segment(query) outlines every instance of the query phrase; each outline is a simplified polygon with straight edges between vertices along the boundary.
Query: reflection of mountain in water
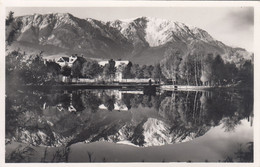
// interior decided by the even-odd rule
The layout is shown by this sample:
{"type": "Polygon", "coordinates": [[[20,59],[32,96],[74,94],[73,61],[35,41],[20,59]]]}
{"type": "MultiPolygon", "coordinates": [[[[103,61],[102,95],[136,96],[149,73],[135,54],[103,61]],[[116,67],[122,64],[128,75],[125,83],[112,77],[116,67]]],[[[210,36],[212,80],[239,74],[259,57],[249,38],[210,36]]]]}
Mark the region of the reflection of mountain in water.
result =
{"type": "Polygon", "coordinates": [[[79,91],[66,92],[44,93],[37,91],[33,91],[33,93],[21,92],[17,92],[8,96],[6,103],[6,120],[7,124],[6,129],[6,139],[37,145],[54,146],[69,145],[79,142],[88,142],[103,141],[118,142],[127,141],[132,143],[137,146],[155,146],[188,141],[205,134],[212,126],[216,126],[223,122],[227,131],[231,131],[243,118],[248,117],[252,114],[252,93],[218,92],[167,92],[154,96],[145,95],[135,91],[134,92],[115,90],[77,90],[79,91]],[[73,106],[77,112],[68,112],[68,106],[73,106]]]}

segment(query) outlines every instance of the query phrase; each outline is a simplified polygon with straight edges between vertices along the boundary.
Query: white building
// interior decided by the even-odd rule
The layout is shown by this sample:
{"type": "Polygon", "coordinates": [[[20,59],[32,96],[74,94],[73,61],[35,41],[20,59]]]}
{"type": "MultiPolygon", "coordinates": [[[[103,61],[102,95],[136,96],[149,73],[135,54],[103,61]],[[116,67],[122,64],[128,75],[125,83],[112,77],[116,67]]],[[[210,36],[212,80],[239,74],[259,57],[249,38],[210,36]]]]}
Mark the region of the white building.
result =
{"type": "MultiPolygon", "coordinates": [[[[129,61],[127,60],[117,60],[119,61],[115,61],[115,66],[117,69],[115,75],[115,81],[122,81],[123,77],[122,72],[124,67],[128,65],[129,61]]],[[[104,66],[109,63],[108,59],[107,61],[100,61],[97,63],[101,66],[104,66]]]]}
{"type": "Polygon", "coordinates": [[[68,57],[61,57],[56,60],[56,63],[60,65],[62,67],[68,65],[66,66],[72,67],[73,63],[77,60],[77,56],[72,56],[68,57]]]}
{"type": "MultiPolygon", "coordinates": [[[[120,66],[125,66],[130,62],[127,60],[117,60],[119,61],[115,61],[115,67],[118,68],[120,66]]],[[[109,63],[108,59],[107,61],[99,61],[98,64],[102,66],[104,66],[109,63]]]]}

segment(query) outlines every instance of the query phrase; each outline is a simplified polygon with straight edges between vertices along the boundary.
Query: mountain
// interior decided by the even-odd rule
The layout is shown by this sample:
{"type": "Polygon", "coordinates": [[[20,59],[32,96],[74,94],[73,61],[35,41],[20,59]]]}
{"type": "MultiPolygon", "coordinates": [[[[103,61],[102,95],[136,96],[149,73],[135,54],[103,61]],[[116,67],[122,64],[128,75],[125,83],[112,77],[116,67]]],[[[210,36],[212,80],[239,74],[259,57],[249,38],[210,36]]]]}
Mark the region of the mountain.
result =
{"type": "Polygon", "coordinates": [[[82,54],[87,57],[106,59],[129,59],[135,63],[144,64],[153,64],[162,60],[167,50],[173,48],[183,55],[191,53],[202,53],[206,54],[210,53],[222,55],[224,61],[239,63],[240,59],[252,59],[252,54],[243,49],[230,47],[221,42],[216,40],[204,30],[196,27],[190,27],[182,23],[163,19],[147,17],[141,17],[133,19],[123,20],[118,20],[105,22],[89,18],[85,19],[81,19],[67,13],[62,14],[57,13],[55,14],[47,14],[43,15],[39,14],[16,17],[14,22],[21,22],[20,31],[16,34],[12,49],[20,48],[30,52],[36,52],[40,50],[44,51],[45,55],[70,55],[74,53],[82,54]]]}

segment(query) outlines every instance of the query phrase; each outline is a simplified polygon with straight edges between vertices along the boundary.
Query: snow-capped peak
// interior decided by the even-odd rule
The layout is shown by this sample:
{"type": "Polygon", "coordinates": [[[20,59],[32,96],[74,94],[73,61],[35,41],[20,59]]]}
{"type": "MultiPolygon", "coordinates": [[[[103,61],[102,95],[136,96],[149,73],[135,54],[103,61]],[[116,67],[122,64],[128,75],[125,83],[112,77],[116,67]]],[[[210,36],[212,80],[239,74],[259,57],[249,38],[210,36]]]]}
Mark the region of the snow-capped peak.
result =
{"type": "Polygon", "coordinates": [[[163,19],[152,18],[148,18],[148,20],[146,30],[146,34],[145,38],[148,43],[149,43],[150,47],[154,47],[162,45],[167,43],[167,42],[179,40],[180,39],[185,41],[188,36],[191,35],[190,30],[187,26],[182,23],[171,21],[170,21],[163,19]],[[178,38],[175,37],[177,36],[178,38]]]}
{"type": "Polygon", "coordinates": [[[131,37],[131,34],[136,34],[137,37],[140,37],[140,33],[136,33],[139,32],[144,32],[143,37],[150,47],[155,47],[166,44],[167,43],[171,41],[180,41],[186,43],[190,43],[190,40],[199,39],[207,42],[214,41],[214,39],[205,31],[201,29],[194,27],[188,26],[181,22],[164,19],[153,17],[139,17],[135,18],[119,20],[116,20],[112,22],[110,22],[112,27],[119,29],[124,36],[128,38],[131,37]]]}
{"type": "Polygon", "coordinates": [[[199,39],[207,42],[214,41],[214,40],[206,31],[196,27],[195,27],[190,30],[194,33],[195,37],[199,39]]]}

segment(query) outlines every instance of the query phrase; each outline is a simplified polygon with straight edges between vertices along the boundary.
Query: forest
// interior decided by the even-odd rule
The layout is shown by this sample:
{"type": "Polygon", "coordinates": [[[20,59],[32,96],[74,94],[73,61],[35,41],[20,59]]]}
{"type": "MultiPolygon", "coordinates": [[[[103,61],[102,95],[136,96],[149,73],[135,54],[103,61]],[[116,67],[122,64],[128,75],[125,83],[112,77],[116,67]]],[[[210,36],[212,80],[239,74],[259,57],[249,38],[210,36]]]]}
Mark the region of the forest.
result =
{"type": "Polygon", "coordinates": [[[41,53],[29,56],[25,53],[21,53],[21,51],[12,51],[6,55],[6,78],[8,83],[17,83],[27,85],[41,85],[51,83],[60,83],[62,75],[72,78],[85,78],[94,79],[98,77],[104,80],[114,78],[116,72],[121,72],[124,79],[135,78],[152,78],[156,81],[163,81],[164,84],[171,84],[171,82],[178,85],[213,86],[217,87],[224,86],[228,87],[233,86],[240,86],[249,88],[253,88],[253,63],[248,60],[243,65],[238,67],[234,64],[224,62],[220,55],[214,56],[213,54],[203,55],[192,55],[182,56],[180,55],[167,57],[162,60],[160,64],[150,65],[141,65],[130,62],[125,66],[121,67],[115,67],[115,61],[112,59],[103,67],[99,65],[97,61],[89,60],[82,57],[79,57],[72,67],[65,66],[61,67],[54,61],[48,61],[44,60],[41,53]]]}
{"type": "Polygon", "coordinates": [[[183,55],[171,48],[165,51],[164,59],[162,60],[160,64],[162,71],[163,75],[167,78],[171,78],[174,83],[182,85],[209,86],[244,86],[252,88],[253,86],[253,62],[250,60],[246,60],[242,65],[238,65],[234,63],[229,62],[225,62],[219,54],[207,53],[209,54],[201,53],[196,53],[196,52],[183,55]]]}

